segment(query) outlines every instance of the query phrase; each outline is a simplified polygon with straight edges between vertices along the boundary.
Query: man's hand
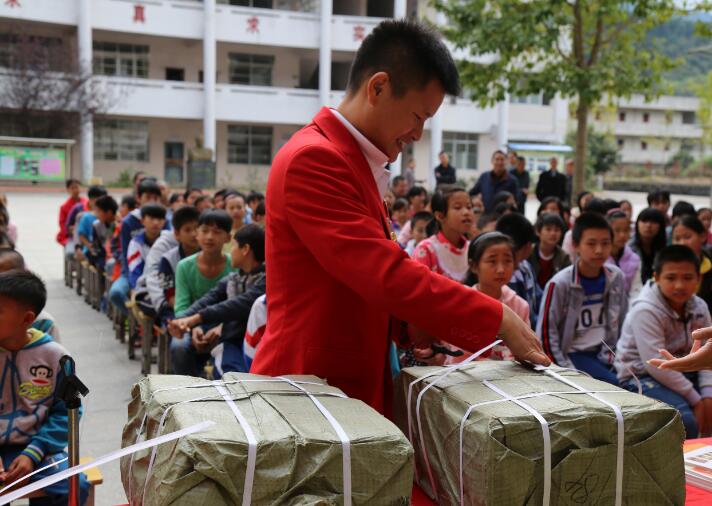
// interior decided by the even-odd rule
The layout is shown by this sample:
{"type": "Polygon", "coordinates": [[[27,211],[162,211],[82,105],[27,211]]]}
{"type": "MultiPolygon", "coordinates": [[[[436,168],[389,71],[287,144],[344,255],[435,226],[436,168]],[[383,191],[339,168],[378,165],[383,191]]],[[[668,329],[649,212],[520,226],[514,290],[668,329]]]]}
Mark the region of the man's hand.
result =
{"type": "Polygon", "coordinates": [[[17,480],[30,473],[34,470],[34,461],[25,455],[19,455],[11,464],[7,471],[7,472],[0,474],[0,478],[4,478],[2,483],[9,484],[17,480]]]}
{"type": "Polygon", "coordinates": [[[528,324],[523,321],[507,306],[502,304],[503,312],[502,320],[498,334],[517,360],[524,361],[538,365],[549,366],[551,362],[542,349],[540,341],[536,334],[532,331],[528,324]]]}
{"type": "Polygon", "coordinates": [[[651,365],[663,369],[667,369],[682,372],[693,372],[708,369],[712,369],[712,327],[695,330],[691,335],[695,341],[691,350],[690,354],[682,358],[675,358],[672,354],[665,350],[659,350],[664,359],[652,359],[647,362],[651,365]]]}
{"type": "Polygon", "coordinates": [[[419,361],[432,366],[440,366],[444,364],[446,360],[446,356],[441,353],[434,353],[433,349],[429,347],[427,348],[413,348],[413,356],[419,361]]]}

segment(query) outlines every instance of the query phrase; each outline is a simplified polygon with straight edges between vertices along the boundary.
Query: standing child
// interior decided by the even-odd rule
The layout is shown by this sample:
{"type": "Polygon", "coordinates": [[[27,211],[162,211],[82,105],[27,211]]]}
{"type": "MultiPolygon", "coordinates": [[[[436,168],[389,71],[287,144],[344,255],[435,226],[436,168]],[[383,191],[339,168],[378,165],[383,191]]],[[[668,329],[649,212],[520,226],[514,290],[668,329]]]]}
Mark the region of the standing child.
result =
{"type": "MultiPolygon", "coordinates": [[[[232,225],[230,235],[232,237],[245,225],[245,217],[247,213],[246,208],[245,197],[240,193],[232,191],[225,194],[224,198],[225,204],[225,210],[230,216],[232,220],[232,225]]],[[[230,254],[232,247],[230,242],[227,242],[223,249],[223,253],[230,254]]]]}
{"type": "Polygon", "coordinates": [[[698,256],[700,267],[700,271],[701,279],[698,287],[697,296],[704,300],[708,307],[712,309],[712,260],[708,251],[705,246],[707,235],[707,231],[699,219],[693,215],[684,215],[673,225],[672,234],[672,240],[673,244],[679,244],[687,246],[698,256]]]}
{"type": "Polygon", "coordinates": [[[432,196],[432,207],[437,226],[436,234],[420,242],[415,249],[413,256],[414,260],[425,265],[433,271],[461,283],[465,280],[468,272],[467,249],[469,243],[466,236],[470,229],[474,218],[471,201],[466,191],[457,187],[446,187],[432,196]]]}
{"type": "Polygon", "coordinates": [[[656,256],[654,267],[654,280],[644,286],[639,296],[632,304],[623,326],[615,363],[621,386],[632,391],[637,391],[640,384],[643,394],[669,404],[680,411],[688,438],[696,438],[700,432],[708,435],[712,429],[712,371],[703,371],[693,374],[685,374],[667,369],[661,369],[649,364],[649,360],[660,358],[660,350],[667,350],[675,356],[680,357],[688,354],[692,347],[691,333],[699,328],[709,327],[712,323],[707,304],[694,294],[700,281],[699,268],[699,257],[686,246],[674,245],[663,248],[656,256]]]}
{"type": "Polygon", "coordinates": [[[128,250],[129,283],[132,289],[136,288],[136,284],[138,280],[143,273],[145,262],[152,245],[160,235],[166,220],[166,210],[161,204],[146,204],[141,209],[141,222],[143,229],[131,239],[128,250]]]}
{"type": "Polygon", "coordinates": [[[559,214],[546,212],[538,216],[535,226],[535,230],[538,240],[528,260],[531,266],[538,285],[542,290],[551,277],[571,263],[569,257],[559,245],[566,230],[565,222],[559,214]]]}
{"type": "Polygon", "coordinates": [[[635,299],[642,286],[641,279],[641,261],[639,256],[632,250],[628,244],[631,233],[631,224],[628,215],[622,210],[618,209],[608,213],[607,218],[613,233],[613,238],[611,251],[611,255],[606,263],[609,265],[614,265],[621,269],[624,275],[626,291],[629,296],[629,300],[635,299]]]}
{"type": "Polygon", "coordinates": [[[577,257],[576,263],[559,272],[546,284],[544,302],[541,307],[537,332],[548,355],[559,366],[579,369],[593,377],[617,385],[617,378],[613,366],[613,353],[620,334],[620,329],[627,310],[628,303],[623,274],[617,267],[604,264],[611,254],[612,232],[607,220],[601,214],[586,212],[578,217],[573,227],[572,238],[577,257]]]}
{"type": "Polygon", "coordinates": [[[60,229],[56,237],[57,242],[63,246],[65,246],[71,237],[67,230],[66,225],[67,218],[69,213],[73,207],[80,203],[86,204],[87,198],[80,196],[81,186],[79,181],[75,179],[67,179],[65,185],[68,195],[68,199],[61,205],[59,215],[59,227],[60,229]]]}
{"type": "MultiPolygon", "coordinates": [[[[67,456],[68,411],[64,403],[56,398],[57,387],[65,374],[58,362],[68,352],[47,334],[30,327],[46,305],[46,289],[43,282],[36,276],[28,271],[14,270],[0,274],[0,361],[3,367],[0,409],[0,429],[4,435],[0,449],[1,464],[0,480],[4,485],[8,485],[38,469],[56,463],[55,467],[48,468],[30,477],[31,483],[68,468],[67,462],[58,463],[67,456]]],[[[30,500],[30,504],[67,504],[69,489],[68,480],[63,480],[42,490],[48,497],[30,500]]],[[[86,500],[89,484],[82,474],[80,480],[81,501],[86,500]]]]}

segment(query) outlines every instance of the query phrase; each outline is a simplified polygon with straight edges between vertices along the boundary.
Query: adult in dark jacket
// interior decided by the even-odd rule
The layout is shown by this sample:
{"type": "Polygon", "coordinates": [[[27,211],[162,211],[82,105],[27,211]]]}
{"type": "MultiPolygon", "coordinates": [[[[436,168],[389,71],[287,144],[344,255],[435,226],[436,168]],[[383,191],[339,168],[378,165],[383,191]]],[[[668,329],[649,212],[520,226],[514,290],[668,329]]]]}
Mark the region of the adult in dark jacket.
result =
{"type": "Polygon", "coordinates": [[[216,355],[214,375],[217,380],[226,372],[247,372],[243,351],[243,341],[250,312],[255,300],[266,292],[266,279],[264,261],[264,231],[260,226],[252,224],[242,228],[235,234],[235,245],[231,253],[232,267],[240,269],[225,277],[212,289],[190,306],[180,319],[172,321],[169,325],[172,334],[182,333],[192,330],[192,339],[186,339],[185,346],[172,346],[173,373],[200,376],[203,367],[210,357],[210,352],[219,339],[222,351],[216,355]]]}
{"type": "Polygon", "coordinates": [[[439,158],[440,164],[434,169],[436,180],[436,185],[439,186],[445,184],[456,184],[456,167],[450,164],[448,152],[443,151],[439,153],[439,158]]]}
{"type": "Polygon", "coordinates": [[[519,189],[519,194],[515,196],[518,209],[523,215],[525,212],[525,207],[529,192],[530,182],[530,175],[526,168],[526,159],[522,156],[516,156],[516,166],[512,168],[509,172],[512,177],[516,179],[519,189]]]}
{"type": "Polygon", "coordinates": [[[492,156],[492,169],[481,174],[478,180],[474,186],[468,193],[472,196],[481,194],[486,213],[490,213],[494,210],[495,202],[495,197],[499,192],[506,191],[515,196],[519,195],[519,187],[517,181],[506,169],[505,161],[506,155],[500,150],[496,150],[492,156]]]}
{"type": "Polygon", "coordinates": [[[552,157],[550,161],[550,169],[540,175],[536,189],[536,196],[541,201],[547,197],[554,196],[565,202],[566,196],[566,176],[558,172],[557,168],[558,164],[558,160],[556,157],[552,157]]]}

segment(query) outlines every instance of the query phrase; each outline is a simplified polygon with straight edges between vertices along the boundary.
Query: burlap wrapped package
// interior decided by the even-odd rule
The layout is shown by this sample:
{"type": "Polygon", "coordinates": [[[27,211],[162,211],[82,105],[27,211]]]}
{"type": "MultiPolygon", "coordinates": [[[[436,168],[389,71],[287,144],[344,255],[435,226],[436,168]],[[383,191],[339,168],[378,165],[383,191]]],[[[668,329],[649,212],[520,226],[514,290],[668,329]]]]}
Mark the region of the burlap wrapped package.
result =
{"type": "Polygon", "coordinates": [[[622,457],[621,505],[684,505],[685,481],[682,448],[685,432],[678,412],[666,404],[623,390],[573,371],[552,367],[549,373],[527,369],[512,361],[477,361],[438,380],[448,368],[424,367],[405,369],[398,378],[395,409],[397,423],[412,439],[416,457],[416,476],[421,487],[441,505],[539,505],[545,502],[545,425],[550,436],[550,465],[549,496],[551,505],[616,505],[618,457],[622,457]],[[623,451],[618,454],[618,420],[612,406],[619,407],[623,425],[623,451]],[[590,391],[607,392],[595,394],[598,398],[581,393],[554,375],[590,391]],[[416,407],[419,395],[423,390],[419,411],[416,407]],[[409,388],[411,426],[408,421],[409,388]],[[420,417],[421,433],[418,428],[417,413],[420,417]]]}
{"type": "Polygon", "coordinates": [[[339,424],[348,439],[352,505],[409,505],[413,479],[413,448],[398,428],[361,401],[345,397],[341,391],[312,376],[290,376],[292,384],[277,379],[254,375],[229,373],[218,387],[203,379],[168,375],[146,377],[135,386],[128,410],[128,421],[123,432],[123,446],[134,444],[140,434],[142,439],[148,439],[207,420],[217,422],[212,428],[157,447],[152,465],[150,449],[121,460],[122,483],[131,504],[160,505],[239,505],[243,503],[248,462],[248,437],[225,398],[232,399],[252,431],[257,442],[251,500],[252,505],[344,505],[344,446],[334,428],[308,395],[302,391],[310,392],[339,424]],[[150,477],[146,480],[150,465],[150,477]]]}

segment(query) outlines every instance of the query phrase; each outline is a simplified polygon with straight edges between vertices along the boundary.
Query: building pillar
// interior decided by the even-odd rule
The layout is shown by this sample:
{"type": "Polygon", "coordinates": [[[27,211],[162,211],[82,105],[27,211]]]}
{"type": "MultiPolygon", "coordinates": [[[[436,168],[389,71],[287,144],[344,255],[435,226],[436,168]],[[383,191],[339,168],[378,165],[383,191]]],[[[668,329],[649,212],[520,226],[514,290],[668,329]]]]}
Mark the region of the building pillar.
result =
{"type": "Polygon", "coordinates": [[[216,126],[215,103],[216,65],[215,13],[216,15],[215,0],[203,0],[204,12],[203,53],[203,79],[204,99],[203,122],[203,134],[204,146],[213,151],[213,162],[216,158],[216,126]]]}
{"type": "MultiPolygon", "coordinates": [[[[91,9],[92,0],[78,0],[78,25],[77,29],[78,39],[78,58],[80,71],[82,79],[89,78],[84,85],[88,90],[91,84],[89,81],[92,71],[92,57],[93,53],[92,44],[91,9]]],[[[87,185],[94,176],[93,171],[94,158],[93,139],[93,118],[91,114],[85,111],[81,111],[80,118],[81,170],[81,180],[87,185]]]]}
{"type": "Polygon", "coordinates": [[[330,106],[331,78],[331,49],[332,27],[332,0],[321,0],[320,33],[319,64],[319,98],[320,106],[330,106]]]}
{"type": "Polygon", "coordinates": [[[509,140],[508,136],[509,130],[509,112],[510,96],[507,92],[503,101],[499,102],[498,107],[498,111],[497,138],[496,140],[497,144],[497,148],[506,151],[509,140]]]}
{"type": "Polygon", "coordinates": [[[407,0],[394,0],[394,19],[402,19],[406,17],[407,4],[407,0]]]}
{"type": "MultiPolygon", "coordinates": [[[[427,168],[428,172],[428,176],[427,180],[430,191],[434,191],[436,186],[436,182],[434,170],[439,163],[439,154],[442,150],[442,139],[443,135],[442,128],[442,111],[438,110],[436,114],[430,119],[430,166],[427,168]]],[[[451,157],[455,154],[450,153],[451,157]]]]}

